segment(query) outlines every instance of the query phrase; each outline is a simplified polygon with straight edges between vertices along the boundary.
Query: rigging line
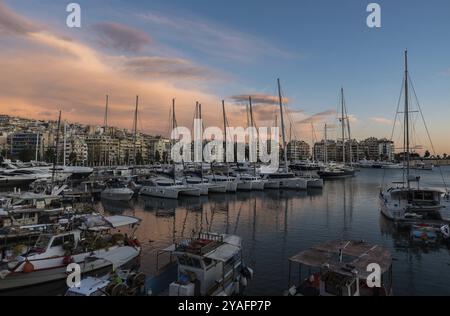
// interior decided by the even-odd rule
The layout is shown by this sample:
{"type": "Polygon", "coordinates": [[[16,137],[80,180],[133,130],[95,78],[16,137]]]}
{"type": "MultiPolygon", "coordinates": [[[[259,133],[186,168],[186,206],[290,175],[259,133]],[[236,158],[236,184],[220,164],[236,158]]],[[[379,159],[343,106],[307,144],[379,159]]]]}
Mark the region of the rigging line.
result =
{"type": "MultiPolygon", "coordinates": [[[[413,82],[409,75],[408,74],[409,77],[414,96],[416,100],[421,117],[424,124],[427,135],[428,138],[434,155],[436,156],[436,152],[434,144],[432,141],[430,133],[424,117],[423,111],[416,93],[413,82]]],[[[442,178],[443,183],[448,194],[448,187],[446,182],[445,179],[443,171],[440,165],[438,167],[440,174],[442,178]]]]}
{"type": "MultiPolygon", "coordinates": [[[[397,106],[394,119],[393,125],[391,133],[390,141],[393,141],[394,137],[395,130],[397,122],[397,119],[399,119],[399,115],[400,105],[403,93],[405,80],[405,77],[403,77],[402,83],[401,85],[400,94],[398,99],[397,106]]],[[[381,187],[384,185],[386,173],[386,169],[383,169],[383,175],[382,180],[381,187]]],[[[405,148],[403,148],[403,152],[405,152],[405,148]]],[[[404,173],[404,169],[403,167],[403,171],[404,173]]]]}

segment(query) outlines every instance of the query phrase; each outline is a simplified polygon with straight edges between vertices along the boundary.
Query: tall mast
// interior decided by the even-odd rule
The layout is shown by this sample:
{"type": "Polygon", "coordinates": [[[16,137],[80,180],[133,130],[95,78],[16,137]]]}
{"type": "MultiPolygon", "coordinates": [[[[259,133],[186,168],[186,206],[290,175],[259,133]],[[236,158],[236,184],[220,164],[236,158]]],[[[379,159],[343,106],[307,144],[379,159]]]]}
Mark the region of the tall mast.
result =
{"type": "Polygon", "coordinates": [[[342,86],[341,89],[341,108],[342,114],[341,118],[342,136],[342,141],[343,155],[343,159],[342,161],[344,165],[346,161],[345,152],[345,122],[344,103],[344,90],[342,86]]]}
{"type": "MultiPolygon", "coordinates": [[[[104,116],[104,134],[107,135],[108,135],[108,123],[109,99],[109,95],[106,95],[105,118],[104,116]]],[[[106,137],[106,147],[104,151],[104,164],[106,167],[107,163],[107,157],[109,154],[109,152],[107,148],[109,147],[109,141],[106,137]]],[[[101,159],[101,157],[98,158],[101,159]]]]}
{"type": "Polygon", "coordinates": [[[64,126],[63,143],[63,166],[66,166],[66,138],[67,128],[67,124],[65,120],[64,122],[64,126]]]}
{"type": "Polygon", "coordinates": [[[58,151],[59,145],[60,126],[61,124],[61,111],[60,109],[59,114],[57,129],[56,146],[56,152],[54,156],[53,167],[52,174],[51,189],[53,192],[55,174],[56,170],[56,166],[58,162],[59,156],[59,149],[58,151]]]}
{"type": "Polygon", "coordinates": [[[104,131],[105,135],[107,133],[108,125],[108,112],[109,108],[108,110],[109,104],[109,95],[106,95],[106,105],[105,109],[104,124],[104,131]]]}
{"type": "MultiPolygon", "coordinates": [[[[174,131],[176,127],[175,110],[175,98],[173,98],[172,103],[172,131],[174,131]]],[[[173,157],[170,158],[172,158],[173,172],[173,177],[174,183],[176,186],[176,176],[175,163],[173,157]]],[[[171,143],[171,151],[172,153],[173,144],[174,140],[172,138],[171,143]]]]}
{"type": "Polygon", "coordinates": [[[279,100],[280,110],[281,125],[282,130],[283,144],[284,157],[285,165],[285,172],[288,172],[287,151],[286,148],[286,138],[284,121],[283,108],[282,96],[281,92],[281,88],[280,79],[277,79],[278,87],[279,100]]]}
{"type": "Polygon", "coordinates": [[[312,161],[315,162],[315,151],[314,146],[315,148],[314,130],[314,124],[311,120],[311,140],[312,156],[312,161]]]}
{"type": "Polygon", "coordinates": [[[405,124],[405,132],[404,139],[406,152],[405,153],[405,158],[407,166],[407,170],[406,175],[407,178],[406,181],[409,189],[410,187],[409,179],[410,177],[410,155],[409,122],[409,93],[408,89],[409,87],[408,80],[409,76],[408,71],[408,59],[407,50],[405,50],[405,108],[404,112],[405,118],[404,116],[405,124]]]}
{"type": "Polygon", "coordinates": [[[324,133],[324,156],[325,164],[329,163],[328,162],[328,146],[327,141],[328,143],[327,134],[327,124],[325,124],[324,133]]]}
{"type": "Polygon", "coordinates": [[[201,166],[201,174],[202,184],[204,180],[203,162],[203,130],[202,113],[202,105],[200,104],[198,104],[198,118],[200,119],[201,125],[201,146],[202,150],[201,161],[200,168],[201,166]]]}
{"type": "Polygon", "coordinates": [[[137,154],[136,150],[137,134],[137,128],[138,112],[139,96],[136,96],[136,101],[134,119],[134,144],[133,153],[134,157],[133,161],[136,166],[137,163],[137,154]]]}
{"type": "Polygon", "coordinates": [[[226,101],[222,100],[222,105],[223,119],[224,133],[225,151],[224,156],[226,162],[227,158],[227,124],[226,113],[225,106],[225,102],[226,101]]]}
{"type": "MultiPolygon", "coordinates": [[[[253,111],[252,101],[252,97],[250,95],[249,97],[249,101],[250,117],[252,132],[252,137],[254,137],[253,132],[253,128],[256,128],[254,120],[253,111]]],[[[253,168],[254,174],[256,177],[256,161],[253,165],[253,168]]],[[[258,140],[257,147],[258,149],[259,143],[259,135],[257,134],[258,140]]],[[[252,140],[253,142],[253,139],[252,140]]]]}

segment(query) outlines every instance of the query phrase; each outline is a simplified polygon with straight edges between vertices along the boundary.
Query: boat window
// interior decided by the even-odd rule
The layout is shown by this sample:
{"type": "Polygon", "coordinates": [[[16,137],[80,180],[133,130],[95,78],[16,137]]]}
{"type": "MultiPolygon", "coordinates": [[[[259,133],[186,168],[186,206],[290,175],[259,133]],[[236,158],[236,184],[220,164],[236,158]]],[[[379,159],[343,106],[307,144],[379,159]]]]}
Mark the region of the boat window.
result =
{"type": "Polygon", "coordinates": [[[55,237],[52,243],[51,248],[58,247],[58,246],[62,246],[64,242],[64,237],[62,236],[60,237],[55,237]]]}
{"type": "Polygon", "coordinates": [[[433,192],[424,192],[424,200],[434,200],[434,196],[433,192]]]}
{"type": "Polygon", "coordinates": [[[350,290],[350,296],[354,296],[356,294],[357,288],[357,283],[355,279],[350,286],[349,288],[350,290]]]}
{"type": "Polygon", "coordinates": [[[43,234],[42,236],[41,234],[37,241],[35,245],[36,248],[47,248],[48,245],[50,241],[51,237],[51,235],[47,235],[43,234]]]}
{"type": "Polygon", "coordinates": [[[210,268],[213,264],[213,260],[208,258],[204,258],[203,261],[206,268],[210,268]]]}

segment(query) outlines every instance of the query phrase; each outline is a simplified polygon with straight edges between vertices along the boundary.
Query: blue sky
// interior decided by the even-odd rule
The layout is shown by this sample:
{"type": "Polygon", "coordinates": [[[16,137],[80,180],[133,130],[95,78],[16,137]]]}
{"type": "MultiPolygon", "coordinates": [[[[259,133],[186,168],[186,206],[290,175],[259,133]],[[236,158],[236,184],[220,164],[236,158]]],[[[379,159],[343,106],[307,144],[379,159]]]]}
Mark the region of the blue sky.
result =
{"type": "MultiPolygon", "coordinates": [[[[366,24],[368,1],[351,0],[333,1],[329,0],[307,1],[284,0],[280,1],[256,0],[235,1],[178,0],[126,1],[119,0],[101,1],[76,1],[81,5],[83,27],[79,30],[70,30],[64,27],[66,15],[64,10],[69,1],[56,0],[7,0],[6,5],[15,12],[45,24],[54,30],[92,45],[91,26],[104,22],[113,22],[131,27],[147,34],[152,42],[141,51],[125,52],[120,54],[134,56],[142,54],[183,58],[216,74],[220,79],[198,83],[202,90],[222,98],[238,94],[253,93],[276,94],[276,78],[280,76],[290,108],[304,111],[305,117],[336,108],[341,85],[345,87],[348,110],[354,117],[353,130],[359,139],[370,135],[390,137],[389,119],[393,120],[403,74],[403,50],[408,47],[411,74],[429,125],[441,152],[450,150],[442,135],[448,133],[447,121],[450,116],[450,44],[448,37],[450,30],[450,2],[446,0],[419,1],[413,0],[377,1],[382,7],[382,29],[369,29],[366,24]]],[[[111,48],[98,48],[111,54],[111,48]]]]}

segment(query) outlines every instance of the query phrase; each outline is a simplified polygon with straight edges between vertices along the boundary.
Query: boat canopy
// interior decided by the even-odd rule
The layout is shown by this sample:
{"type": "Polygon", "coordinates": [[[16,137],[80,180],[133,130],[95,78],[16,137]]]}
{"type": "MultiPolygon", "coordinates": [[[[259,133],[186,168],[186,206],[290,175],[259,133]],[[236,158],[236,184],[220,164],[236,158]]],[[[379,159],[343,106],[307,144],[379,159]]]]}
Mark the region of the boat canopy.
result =
{"type": "Polygon", "coordinates": [[[105,217],[105,220],[114,228],[115,228],[132,225],[137,224],[140,222],[140,219],[139,219],[135,217],[128,216],[116,215],[117,216],[113,216],[105,217]]]}
{"type": "Polygon", "coordinates": [[[92,256],[87,258],[87,260],[104,260],[111,263],[113,266],[113,270],[124,265],[135,258],[138,250],[134,249],[136,248],[125,246],[127,247],[121,247],[116,249],[112,251],[108,251],[100,255],[92,256]]]}
{"type": "Polygon", "coordinates": [[[241,248],[235,245],[228,244],[224,244],[203,256],[205,257],[214,260],[218,261],[225,262],[232,258],[233,257],[239,252],[241,248]]]}
{"type": "Polygon", "coordinates": [[[380,266],[382,275],[390,269],[392,262],[392,258],[390,252],[385,248],[381,246],[369,244],[363,241],[329,241],[300,253],[290,258],[288,261],[315,268],[324,268],[339,274],[353,277],[356,275],[360,278],[367,278],[373,271],[367,271],[367,267],[371,264],[376,263],[380,266]]]}
{"type": "Polygon", "coordinates": [[[135,217],[119,215],[106,217],[99,215],[93,215],[85,218],[84,220],[84,224],[80,229],[86,229],[92,231],[97,231],[108,230],[112,228],[116,228],[138,224],[141,220],[135,217]]]}

